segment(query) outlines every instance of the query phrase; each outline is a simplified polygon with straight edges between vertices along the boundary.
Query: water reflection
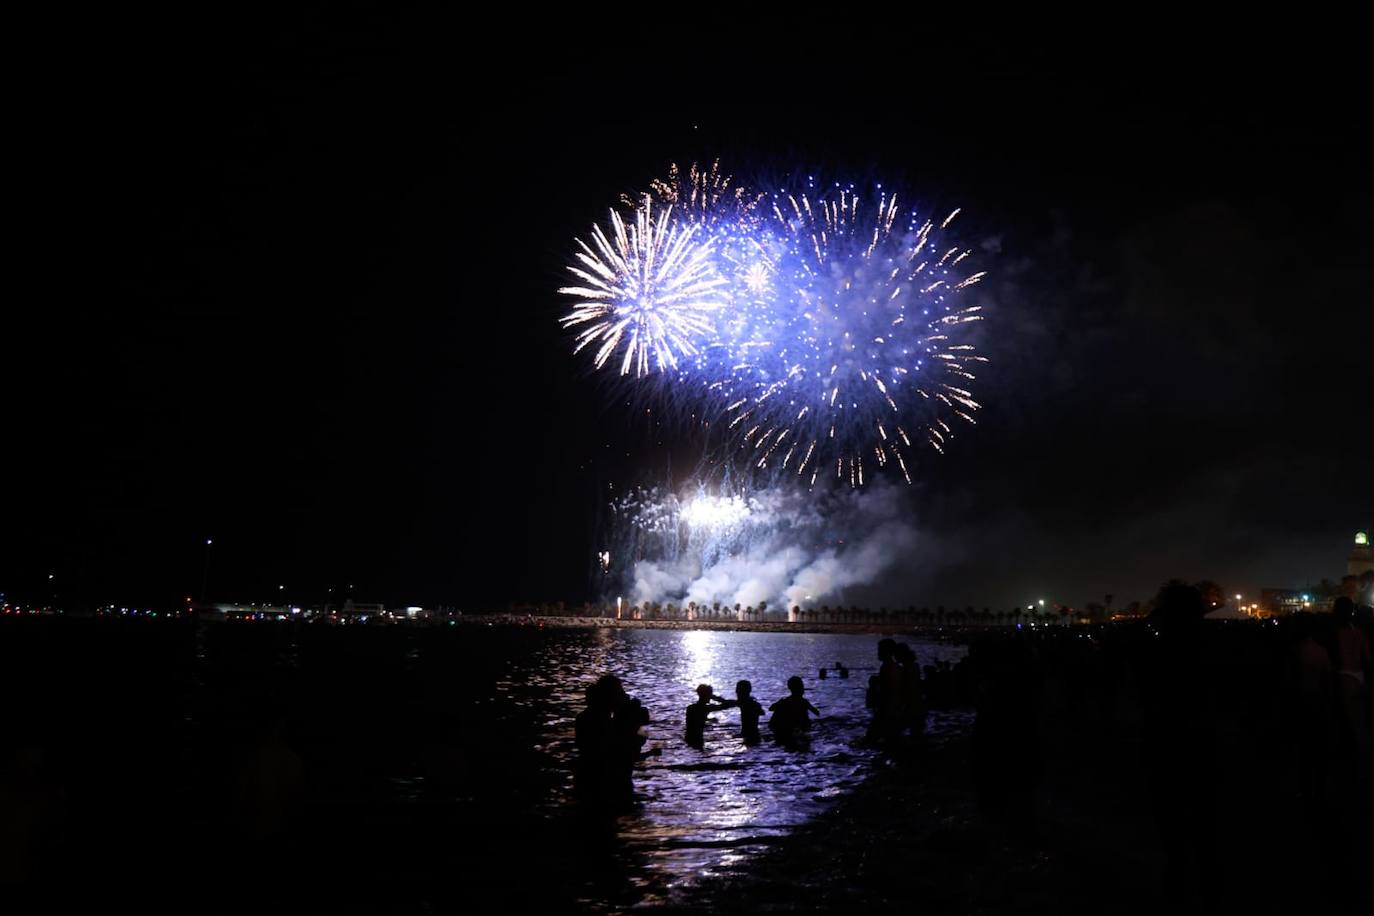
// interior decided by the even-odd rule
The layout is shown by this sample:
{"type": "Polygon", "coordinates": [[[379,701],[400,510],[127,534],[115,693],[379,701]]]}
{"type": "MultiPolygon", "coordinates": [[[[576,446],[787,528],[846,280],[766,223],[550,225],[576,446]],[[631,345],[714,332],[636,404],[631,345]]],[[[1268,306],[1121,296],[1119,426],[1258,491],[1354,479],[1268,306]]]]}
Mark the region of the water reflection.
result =
{"type": "Polygon", "coordinates": [[[717,669],[716,650],[725,636],[737,636],[743,634],[735,634],[718,631],[689,631],[681,634],[680,643],[684,651],[685,673],[684,686],[691,686],[708,681],[717,669]]]}
{"type": "MultiPolygon", "coordinates": [[[[604,672],[619,675],[629,694],[640,699],[651,714],[649,745],[662,751],[637,767],[635,781],[641,804],[635,814],[620,819],[616,832],[631,852],[654,871],[645,881],[670,888],[741,868],[778,838],[829,807],[864,778],[875,753],[861,742],[869,718],[863,702],[868,676],[876,670],[876,637],[867,635],[807,634],[607,629],[563,632],[545,641],[533,655],[514,662],[498,686],[507,701],[537,716],[547,737],[539,747],[562,778],[545,802],[550,811],[570,804],[574,716],[585,706],[585,688],[604,672]],[[732,697],[738,679],[752,680],[755,698],[766,707],[787,694],[786,679],[795,674],[804,677],[808,697],[823,713],[813,726],[809,751],[789,751],[770,742],[747,747],[741,737],[737,710],[715,711],[708,722],[701,751],[688,747],[683,739],[684,714],[698,684],[712,684],[720,696],[732,697]],[[817,671],[838,661],[852,670],[853,677],[818,679],[817,671]]],[[[962,656],[961,647],[920,643],[914,644],[921,665],[962,656]]],[[[930,730],[935,735],[966,724],[960,714],[934,716],[930,730]]]]}

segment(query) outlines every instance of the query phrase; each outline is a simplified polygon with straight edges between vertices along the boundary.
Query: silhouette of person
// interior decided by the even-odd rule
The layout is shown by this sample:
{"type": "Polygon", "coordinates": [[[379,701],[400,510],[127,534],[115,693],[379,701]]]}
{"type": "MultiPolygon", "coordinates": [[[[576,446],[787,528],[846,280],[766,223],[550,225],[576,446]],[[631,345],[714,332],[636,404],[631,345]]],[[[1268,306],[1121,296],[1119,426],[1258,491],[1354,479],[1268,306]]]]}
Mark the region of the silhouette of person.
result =
{"type": "Polygon", "coordinates": [[[41,878],[47,857],[59,838],[66,791],[53,771],[48,750],[41,742],[20,742],[0,769],[0,885],[8,888],[41,878]]]}
{"type": "Polygon", "coordinates": [[[1371,738],[1365,710],[1366,677],[1374,663],[1370,645],[1365,633],[1354,625],[1354,603],[1349,597],[1342,595],[1333,604],[1335,689],[1344,745],[1353,752],[1356,773],[1363,777],[1369,773],[1371,750],[1371,738]]]}
{"type": "Polygon", "coordinates": [[[1165,890],[1175,901],[1199,892],[1210,892],[1216,874],[1209,861],[1214,851],[1214,791],[1200,775],[1212,772],[1215,765],[1216,739],[1213,674],[1215,662],[1207,657],[1203,640],[1203,616],[1208,609],[1202,593],[1193,586],[1173,581],[1162,588],[1150,619],[1158,635],[1146,649],[1141,674],[1144,709],[1143,751],[1150,776],[1152,804],[1165,852],[1165,890]]]}
{"type": "Polygon", "coordinates": [[[1300,791],[1308,803],[1319,806],[1324,799],[1326,787],[1326,770],[1338,729],[1334,691],[1334,674],[1331,653],[1327,647],[1332,634],[1326,632],[1325,621],[1312,614],[1300,614],[1293,618],[1298,637],[1292,650],[1293,734],[1298,762],[1297,774],[1300,791]]]}
{"type": "Polygon", "coordinates": [[[622,705],[615,713],[613,719],[620,740],[624,742],[629,753],[637,759],[644,745],[647,741],[647,736],[643,730],[650,720],[648,712],[637,698],[627,697],[622,705]]]}
{"type": "Polygon", "coordinates": [[[969,647],[976,675],[976,715],[971,744],[971,765],[981,813],[1006,825],[1018,839],[1027,840],[1034,836],[1035,789],[1041,762],[1037,725],[1038,681],[1033,654],[1024,639],[990,635],[969,647]],[[1008,780],[1005,768],[1007,760],[1017,760],[1017,777],[1008,780]]]}
{"type": "Polygon", "coordinates": [[[869,734],[870,738],[885,741],[894,738],[903,725],[906,693],[903,684],[903,673],[897,658],[897,643],[892,638],[884,638],[877,643],[880,667],[870,705],[875,711],[869,734]]]}
{"type": "Polygon", "coordinates": [[[249,838],[255,841],[280,841],[291,825],[295,811],[300,805],[305,776],[304,761],[285,741],[286,721],[282,714],[274,712],[267,715],[259,727],[256,741],[240,755],[237,777],[239,824],[249,838]]]}
{"type": "Polygon", "coordinates": [[[902,707],[904,718],[898,725],[898,731],[904,731],[909,728],[913,737],[920,737],[924,732],[927,713],[923,696],[920,671],[914,651],[904,642],[897,646],[894,656],[899,666],[901,688],[903,696],[902,707]]]}
{"type": "Polygon", "coordinates": [[[612,675],[604,675],[587,689],[587,708],[575,718],[575,742],[578,752],[575,773],[575,786],[577,793],[590,802],[605,804],[620,804],[632,798],[631,770],[634,758],[627,733],[627,718],[617,719],[617,712],[627,704],[628,698],[619,679],[612,675]]]}
{"type": "Polygon", "coordinates": [[[704,731],[710,712],[736,705],[730,701],[720,701],[714,697],[713,687],[702,683],[696,689],[698,700],[687,707],[685,737],[688,745],[699,750],[704,747],[704,731]]]}
{"type": "Polygon", "coordinates": [[[736,686],[736,699],[735,704],[738,708],[740,713],[741,735],[746,745],[758,744],[761,740],[759,722],[764,712],[762,705],[752,697],[752,686],[749,680],[740,680],[736,686]]]}
{"type": "Polygon", "coordinates": [[[793,676],[788,679],[787,684],[790,694],[770,706],[771,715],[769,723],[770,730],[779,741],[788,742],[796,740],[809,730],[810,724],[809,714],[821,715],[819,711],[804,697],[805,688],[802,679],[798,676],[793,676]]]}

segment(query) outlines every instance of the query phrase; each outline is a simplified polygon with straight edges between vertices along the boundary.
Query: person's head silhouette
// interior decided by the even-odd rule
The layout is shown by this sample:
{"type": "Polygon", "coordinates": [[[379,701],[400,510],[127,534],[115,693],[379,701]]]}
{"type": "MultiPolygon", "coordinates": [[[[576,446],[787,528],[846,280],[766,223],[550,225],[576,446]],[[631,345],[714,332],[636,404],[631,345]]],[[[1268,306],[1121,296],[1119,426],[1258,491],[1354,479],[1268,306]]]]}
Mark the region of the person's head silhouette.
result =
{"type": "Polygon", "coordinates": [[[1202,621],[1207,609],[1201,590],[1193,586],[1178,582],[1171,582],[1162,588],[1156,598],[1156,608],[1151,616],[1158,626],[1162,635],[1170,637],[1187,635],[1195,630],[1202,621]]]}

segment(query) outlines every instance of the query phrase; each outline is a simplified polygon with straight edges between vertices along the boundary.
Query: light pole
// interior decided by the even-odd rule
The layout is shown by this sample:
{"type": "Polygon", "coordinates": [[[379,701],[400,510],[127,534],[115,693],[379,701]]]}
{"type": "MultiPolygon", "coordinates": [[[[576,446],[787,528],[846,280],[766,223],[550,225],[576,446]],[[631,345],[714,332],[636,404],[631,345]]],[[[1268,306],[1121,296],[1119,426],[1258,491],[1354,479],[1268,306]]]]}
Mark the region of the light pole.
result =
{"type": "Polygon", "coordinates": [[[211,555],[211,548],[214,541],[210,538],[206,538],[205,545],[203,572],[200,593],[200,600],[203,605],[206,599],[206,594],[211,555]]]}

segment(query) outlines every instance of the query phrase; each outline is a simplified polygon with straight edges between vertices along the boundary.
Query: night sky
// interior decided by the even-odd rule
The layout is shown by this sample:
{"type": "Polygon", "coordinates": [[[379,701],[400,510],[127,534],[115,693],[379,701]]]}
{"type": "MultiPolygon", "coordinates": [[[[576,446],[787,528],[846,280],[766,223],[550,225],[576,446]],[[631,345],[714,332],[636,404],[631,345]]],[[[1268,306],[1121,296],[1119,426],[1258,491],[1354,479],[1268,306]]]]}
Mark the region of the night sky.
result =
{"type": "Polygon", "coordinates": [[[58,103],[27,102],[24,239],[12,253],[37,280],[12,292],[0,352],[4,369],[0,592],[59,603],[165,603],[199,591],[206,538],[213,537],[210,595],[221,599],[317,601],[350,582],[361,600],[471,606],[585,597],[597,493],[680,468],[685,444],[627,411],[573,356],[558,323],[562,269],[573,242],[623,192],[639,189],[673,163],[713,159],[740,177],[814,169],[907,184],[932,208],[964,207],[963,230],[989,272],[979,426],[922,465],[908,497],[919,549],[865,601],[935,605],[1146,599],[1169,576],[1218,579],[1230,591],[1340,577],[1354,530],[1374,523],[1374,423],[1369,372],[1374,320],[1367,75],[1334,62],[1293,72],[1254,58],[1196,63],[1181,51],[1165,78],[1145,67],[988,45],[809,81],[804,60],[711,63],[709,77],[667,70],[639,80],[635,54],[545,55],[493,40],[509,60],[482,65],[420,24],[313,17],[264,26],[191,23],[175,44],[131,21],[66,73],[58,103]]]}

